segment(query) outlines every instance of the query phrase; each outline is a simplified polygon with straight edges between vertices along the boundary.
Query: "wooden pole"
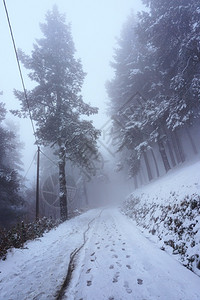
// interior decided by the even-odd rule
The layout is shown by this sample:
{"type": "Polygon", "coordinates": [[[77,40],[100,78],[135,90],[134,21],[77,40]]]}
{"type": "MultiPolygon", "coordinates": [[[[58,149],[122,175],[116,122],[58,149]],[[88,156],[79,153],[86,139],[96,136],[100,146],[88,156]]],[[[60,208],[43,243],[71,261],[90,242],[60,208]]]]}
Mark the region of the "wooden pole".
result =
{"type": "Polygon", "coordinates": [[[40,148],[38,145],[37,156],[37,172],[36,187],[36,220],[40,219],[39,218],[39,178],[40,162],[40,148]]]}

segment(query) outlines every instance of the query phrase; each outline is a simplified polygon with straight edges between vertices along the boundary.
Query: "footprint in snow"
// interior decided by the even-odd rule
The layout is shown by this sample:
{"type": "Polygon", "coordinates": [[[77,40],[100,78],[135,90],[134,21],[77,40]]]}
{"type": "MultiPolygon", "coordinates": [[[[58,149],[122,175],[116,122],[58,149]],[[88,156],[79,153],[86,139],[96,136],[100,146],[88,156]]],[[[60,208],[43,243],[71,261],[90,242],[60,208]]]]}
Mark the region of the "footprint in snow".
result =
{"type": "Polygon", "coordinates": [[[94,252],[89,256],[94,256],[95,252],[94,252]]]}
{"type": "Polygon", "coordinates": [[[144,284],[143,283],[143,280],[141,279],[137,279],[137,283],[140,285],[144,284]]]}
{"type": "Polygon", "coordinates": [[[114,275],[113,279],[113,283],[117,283],[118,281],[119,276],[119,272],[118,272],[114,275]]]}
{"type": "Polygon", "coordinates": [[[96,260],[94,259],[89,260],[92,262],[93,262],[96,260]]]}
{"type": "Polygon", "coordinates": [[[107,299],[109,300],[114,300],[114,297],[112,296],[107,299]]]}
{"type": "Polygon", "coordinates": [[[87,286],[91,286],[92,285],[92,281],[90,280],[87,281],[87,286]]]}
{"type": "Polygon", "coordinates": [[[114,252],[115,252],[115,250],[113,248],[109,251],[114,252]]]}
{"type": "Polygon", "coordinates": [[[91,268],[87,270],[86,273],[87,274],[89,274],[91,270],[91,268]]]}
{"type": "Polygon", "coordinates": [[[114,258],[118,258],[118,255],[115,254],[111,257],[114,258]]]}
{"type": "Polygon", "coordinates": [[[125,248],[122,248],[123,251],[125,251],[125,248]]]}
{"type": "Polygon", "coordinates": [[[105,248],[108,248],[109,246],[110,245],[106,245],[105,248]]]}
{"type": "Polygon", "coordinates": [[[122,265],[118,262],[115,263],[120,267],[122,267],[122,265]]]}
{"type": "Polygon", "coordinates": [[[129,287],[129,285],[127,281],[124,282],[124,286],[125,288],[127,293],[131,294],[132,292],[132,291],[129,287]]]}
{"type": "Polygon", "coordinates": [[[114,269],[114,265],[110,265],[109,269],[114,269]]]}
{"type": "Polygon", "coordinates": [[[126,255],[126,258],[130,258],[130,255],[126,255]]]}
{"type": "Polygon", "coordinates": [[[131,269],[131,266],[130,265],[126,265],[127,268],[130,269],[131,269]]]}

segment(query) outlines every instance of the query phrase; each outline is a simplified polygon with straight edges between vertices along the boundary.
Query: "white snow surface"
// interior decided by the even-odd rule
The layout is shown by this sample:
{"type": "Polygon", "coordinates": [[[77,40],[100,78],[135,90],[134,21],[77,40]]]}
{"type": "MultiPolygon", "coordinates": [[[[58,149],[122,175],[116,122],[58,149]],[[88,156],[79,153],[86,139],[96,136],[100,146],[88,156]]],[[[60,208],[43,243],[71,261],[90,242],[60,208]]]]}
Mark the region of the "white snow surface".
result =
{"type": "Polygon", "coordinates": [[[134,220],[134,224],[146,237],[173,256],[177,260],[200,276],[200,213],[200,161],[190,164],[186,164],[177,168],[161,178],[133,192],[126,200],[123,204],[122,211],[128,216],[134,220]]]}
{"type": "Polygon", "coordinates": [[[93,300],[129,299],[146,300],[200,300],[200,277],[188,270],[166,253],[162,251],[153,243],[143,236],[130,219],[123,215],[116,209],[109,208],[102,210],[93,210],[64,223],[41,238],[26,244],[27,249],[13,249],[5,261],[0,262],[0,300],[47,299],[56,299],[55,295],[59,290],[67,273],[70,254],[83,243],[83,233],[86,232],[86,242],[75,258],[75,266],[69,286],[62,299],[93,300]]]}
{"type": "Polygon", "coordinates": [[[194,194],[200,194],[200,162],[194,162],[190,165],[185,165],[185,167],[181,166],[175,169],[168,172],[168,174],[141,188],[133,192],[133,197],[139,197],[141,202],[155,203],[162,204],[174,202],[174,195],[172,195],[175,191],[176,195],[176,200],[183,200],[186,195],[190,196],[194,194]]]}
{"type": "Polygon", "coordinates": [[[0,261],[0,300],[4,300],[43,299],[55,299],[54,295],[60,287],[65,279],[70,258],[70,254],[75,248],[79,247],[83,240],[83,232],[87,229],[88,223],[98,213],[95,211],[91,211],[89,212],[62,224],[57,228],[52,230],[44,235],[43,237],[29,242],[25,245],[25,249],[13,249],[8,255],[6,261],[0,261]]]}

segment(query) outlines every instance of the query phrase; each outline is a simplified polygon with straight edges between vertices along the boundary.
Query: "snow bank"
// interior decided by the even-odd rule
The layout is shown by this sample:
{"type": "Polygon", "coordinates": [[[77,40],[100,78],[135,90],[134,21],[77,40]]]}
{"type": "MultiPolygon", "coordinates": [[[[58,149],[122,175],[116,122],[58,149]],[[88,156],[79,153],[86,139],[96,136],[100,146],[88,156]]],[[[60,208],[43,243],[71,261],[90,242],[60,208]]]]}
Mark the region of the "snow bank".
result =
{"type": "Polygon", "coordinates": [[[65,222],[58,227],[45,234],[43,237],[30,242],[26,243],[24,249],[14,249],[7,255],[7,259],[4,261],[0,261],[0,280],[1,284],[0,291],[0,299],[28,299],[41,300],[56,299],[56,294],[60,289],[66,276],[70,258],[70,254],[83,243],[83,232],[87,229],[89,221],[97,214],[97,210],[93,210],[80,216],[65,222]]]}
{"type": "Polygon", "coordinates": [[[159,245],[162,250],[166,250],[168,253],[172,254],[184,265],[197,274],[200,275],[200,260],[199,256],[200,252],[200,174],[199,176],[200,163],[199,162],[172,172],[160,179],[136,191],[129,196],[123,204],[122,211],[127,215],[136,221],[137,226],[152,240],[153,240],[159,245]]]}

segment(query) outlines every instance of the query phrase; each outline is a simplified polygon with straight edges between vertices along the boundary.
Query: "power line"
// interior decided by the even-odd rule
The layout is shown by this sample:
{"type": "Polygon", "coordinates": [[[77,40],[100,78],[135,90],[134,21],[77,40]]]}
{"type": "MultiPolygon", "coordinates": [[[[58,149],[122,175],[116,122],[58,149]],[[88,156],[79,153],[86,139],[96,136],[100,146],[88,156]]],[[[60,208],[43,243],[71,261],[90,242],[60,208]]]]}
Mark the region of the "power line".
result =
{"type": "Polygon", "coordinates": [[[9,28],[12,41],[16,58],[19,72],[21,80],[24,93],[25,102],[26,102],[30,120],[31,122],[33,132],[35,139],[35,143],[37,146],[37,174],[36,193],[36,221],[39,217],[39,166],[40,152],[40,148],[37,141],[36,137],[36,133],[33,121],[29,103],[25,86],[25,84],[21,68],[19,58],[17,51],[16,45],[12,28],[8,12],[5,0],[3,0],[5,11],[7,18],[9,28]]]}
{"type": "Polygon", "coordinates": [[[24,97],[27,105],[29,116],[30,118],[33,131],[36,142],[37,145],[36,134],[36,133],[32,117],[29,103],[25,86],[25,84],[21,68],[19,58],[17,51],[16,45],[12,28],[9,16],[8,11],[5,0],[3,0],[3,2],[7,19],[9,28],[12,41],[16,58],[19,72],[21,80],[24,93],[24,97]]]}
{"type": "Polygon", "coordinates": [[[23,179],[26,179],[27,175],[30,170],[30,168],[31,168],[34,161],[36,157],[37,152],[35,152],[35,153],[32,160],[30,165],[27,170],[25,176],[24,175],[23,179]]]}
{"type": "Polygon", "coordinates": [[[55,165],[58,166],[58,164],[56,163],[50,158],[41,150],[39,151],[51,162],[55,165]]]}

